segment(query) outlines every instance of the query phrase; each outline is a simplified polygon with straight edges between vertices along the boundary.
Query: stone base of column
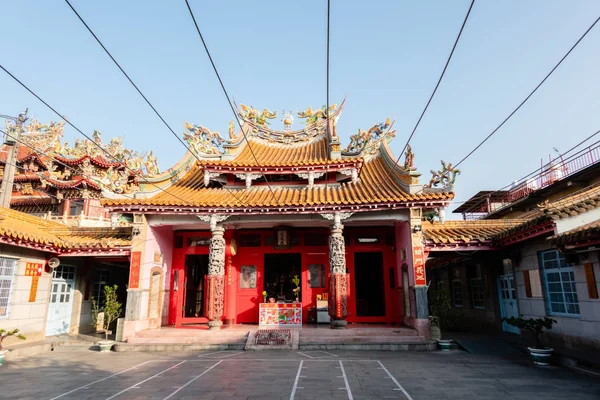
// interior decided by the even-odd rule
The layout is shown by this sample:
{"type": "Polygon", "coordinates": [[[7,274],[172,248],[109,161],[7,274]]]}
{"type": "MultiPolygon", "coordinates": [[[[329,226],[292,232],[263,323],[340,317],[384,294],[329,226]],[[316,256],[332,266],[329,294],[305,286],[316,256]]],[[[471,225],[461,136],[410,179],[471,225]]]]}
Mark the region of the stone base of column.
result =
{"type": "Polygon", "coordinates": [[[328,304],[329,302],[329,309],[328,309],[331,320],[330,324],[332,328],[339,329],[343,329],[346,325],[345,317],[347,316],[347,282],[345,274],[331,274],[330,278],[329,297],[328,304]]]}
{"type": "Polygon", "coordinates": [[[222,324],[221,318],[222,318],[224,310],[224,276],[206,275],[204,281],[204,316],[209,319],[209,328],[214,329],[219,329],[222,324]]]}
{"type": "Polygon", "coordinates": [[[208,324],[209,330],[220,330],[223,323],[221,320],[210,320],[212,321],[208,321],[207,326],[208,324]]]}

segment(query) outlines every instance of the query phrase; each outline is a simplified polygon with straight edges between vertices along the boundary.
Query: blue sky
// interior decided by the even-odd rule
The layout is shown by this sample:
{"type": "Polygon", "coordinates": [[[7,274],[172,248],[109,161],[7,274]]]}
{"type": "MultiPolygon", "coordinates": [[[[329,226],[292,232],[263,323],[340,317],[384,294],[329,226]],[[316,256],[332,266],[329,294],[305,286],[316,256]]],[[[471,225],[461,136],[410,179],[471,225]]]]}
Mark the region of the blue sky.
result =
{"type": "MultiPolygon", "coordinates": [[[[514,109],[600,14],[600,2],[591,0],[476,1],[449,69],[412,142],[416,165],[427,182],[430,169],[438,169],[440,159],[456,163],[514,109]]],[[[397,156],[433,89],[471,1],[350,1],[332,0],[330,102],[339,103],[347,95],[347,104],[337,126],[344,143],[359,128],[366,129],[389,116],[396,119],[397,136],[391,145],[397,156]]],[[[3,1],[0,37],[3,47],[0,62],[87,134],[97,128],[105,137],[124,136],[126,146],[141,151],[154,150],[162,170],[171,167],[186,152],[134,90],[63,1],[3,1]]],[[[326,1],[208,1],[190,0],[200,27],[230,95],[238,102],[272,110],[300,110],[325,104],[326,1]]],[[[183,122],[198,123],[225,134],[232,114],[193,26],[184,1],[107,0],[100,2],[72,0],[74,6],[177,133],[183,132],[183,122]]],[[[480,189],[497,189],[531,172],[557,148],[562,152],[600,128],[600,73],[600,28],[596,27],[538,92],[490,141],[464,163],[456,184],[457,200],[465,200],[480,189]]],[[[0,70],[0,114],[16,114],[28,106],[31,114],[44,123],[58,118],[0,70]]],[[[77,132],[66,127],[65,138],[72,144],[77,132]]]]}

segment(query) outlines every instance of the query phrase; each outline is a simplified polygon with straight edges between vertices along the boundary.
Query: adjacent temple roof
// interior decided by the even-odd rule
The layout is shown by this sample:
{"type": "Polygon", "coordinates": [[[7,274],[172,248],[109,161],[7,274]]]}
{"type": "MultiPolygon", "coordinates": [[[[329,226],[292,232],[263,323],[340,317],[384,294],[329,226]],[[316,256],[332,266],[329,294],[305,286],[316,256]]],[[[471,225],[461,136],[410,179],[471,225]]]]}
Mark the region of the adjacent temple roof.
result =
{"type": "MultiPolygon", "coordinates": [[[[424,222],[422,227],[423,231],[424,244],[433,251],[473,247],[479,247],[498,248],[545,234],[555,232],[555,220],[572,217],[595,209],[600,207],[600,183],[580,190],[553,201],[546,201],[540,204],[534,209],[521,215],[515,219],[491,219],[464,221],[448,221],[444,224],[424,222]]],[[[558,246],[568,246],[572,247],[595,240],[600,241],[600,225],[596,221],[549,238],[551,244],[558,246]]]]}
{"type": "Polygon", "coordinates": [[[389,119],[351,136],[350,144],[343,150],[335,126],[343,107],[343,102],[339,108],[335,105],[315,111],[311,109],[296,114],[307,123],[302,129],[292,130],[293,114],[283,114],[284,131],[279,131],[268,128],[268,120],[275,118],[277,113],[266,110],[261,111],[242,105],[239,111],[242,131],[236,132],[234,124],[230,122],[228,140],[202,126],[187,124],[184,136],[191,149],[176,166],[151,181],[161,189],[144,184],[145,193],[138,193],[135,199],[114,198],[103,200],[103,204],[111,210],[130,211],[185,213],[211,212],[242,213],[250,211],[307,212],[326,209],[377,210],[417,206],[422,207],[437,207],[447,205],[454,195],[448,188],[423,188],[418,182],[419,175],[414,168],[412,150],[407,152],[404,165],[397,166],[387,143],[395,136],[392,123],[389,119]]]}
{"type": "Polygon", "coordinates": [[[57,254],[69,254],[83,253],[91,255],[100,254],[112,254],[130,250],[131,243],[131,228],[78,228],[68,226],[10,209],[0,207],[0,243],[5,243],[17,246],[30,248],[57,254]]]}

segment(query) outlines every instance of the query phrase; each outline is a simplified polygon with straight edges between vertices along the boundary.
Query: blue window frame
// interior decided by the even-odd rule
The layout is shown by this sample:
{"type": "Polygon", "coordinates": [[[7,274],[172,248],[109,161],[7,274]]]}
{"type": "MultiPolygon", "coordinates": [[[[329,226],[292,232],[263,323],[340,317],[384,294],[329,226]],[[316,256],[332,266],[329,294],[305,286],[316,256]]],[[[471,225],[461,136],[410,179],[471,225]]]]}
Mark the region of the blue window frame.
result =
{"type": "Polygon", "coordinates": [[[574,274],[572,266],[566,263],[565,259],[559,251],[555,250],[540,252],[540,264],[542,268],[545,288],[546,302],[548,313],[552,315],[579,316],[580,312],[574,274]]]}

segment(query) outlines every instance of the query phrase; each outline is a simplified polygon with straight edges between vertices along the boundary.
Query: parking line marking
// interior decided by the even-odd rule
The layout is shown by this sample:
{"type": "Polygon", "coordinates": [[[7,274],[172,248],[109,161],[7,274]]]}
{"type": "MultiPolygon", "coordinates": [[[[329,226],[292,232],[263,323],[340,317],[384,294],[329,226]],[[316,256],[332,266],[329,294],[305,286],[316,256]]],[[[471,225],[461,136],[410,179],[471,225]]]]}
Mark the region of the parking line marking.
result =
{"type": "Polygon", "coordinates": [[[347,376],[346,376],[342,361],[340,360],[339,359],[340,368],[342,372],[347,392],[348,398],[349,400],[353,400],[352,392],[351,391],[348,381],[347,376]]]}
{"type": "Polygon", "coordinates": [[[304,360],[301,360],[299,366],[296,376],[295,381],[293,386],[292,391],[290,395],[290,400],[293,400],[297,389],[298,389],[298,383],[300,376],[301,371],[303,367],[304,360]]]}
{"type": "Polygon", "coordinates": [[[413,400],[412,398],[402,386],[393,376],[382,363],[378,360],[377,361],[381,367],[393,381],[397,386],[398,388],[393,390],[401,390],[408,400],[413,400]]]}
{"type": "Polygon", "coordinates": [[[235,353],[223,356],[224,357],[217,357],[217,359],[221,359],[234,356],[240,354],[244,353],[242,352],[238,352],[236,353],[235,353]]]}
{"type": "Polygon", "coordinates": [[[133,388],[153,379],[158,376],[172,369],[173,369],[186,362],[185,360],[164,370],[152,376],[125,389],[106,399],[106,400],[110,400],[120,395],[121,394],[126,392],[133,388]]]}
{"type": "Polygon", "coordinates": [[[202,373],[198,375],[186,383],[168,396],[162,400],[166,400],[170,398],[189,385],[204,375],[214,368],[218,366],[223,361],[221,360],[216,363],[202,373]]]}
{"type": "Polygon", "coordinates": [[[320,351],[320,352],[336,357],[338,357],[338,355],[324,351],[320,351]]]}
{"type": "Polygon", "coordinates": [[[217,351],[215,352],[209,353],[198,355],[198,357],[207,357],[205,356],[221,353],[226,351],[217,351]]]}
{"type": "Polygon", "coordinates": [[[296,352],[301,355],[309,358],[313,359],[316,357],[313,357],[307,354],[300,352],[296,352]]]}
{"type": "Polygon", "coordinates": [[[135,366],[124,370],[106,377],[87,384],[79,387],[67,392],[53,398],[49,400],[55,400],[73,393],[82,389],[89,389],[89,385],[90,386],[108,379],[121,374],[137,368],[150,362],[154,360],[150,360],[145,362],[144,362],[135,366]]]}

